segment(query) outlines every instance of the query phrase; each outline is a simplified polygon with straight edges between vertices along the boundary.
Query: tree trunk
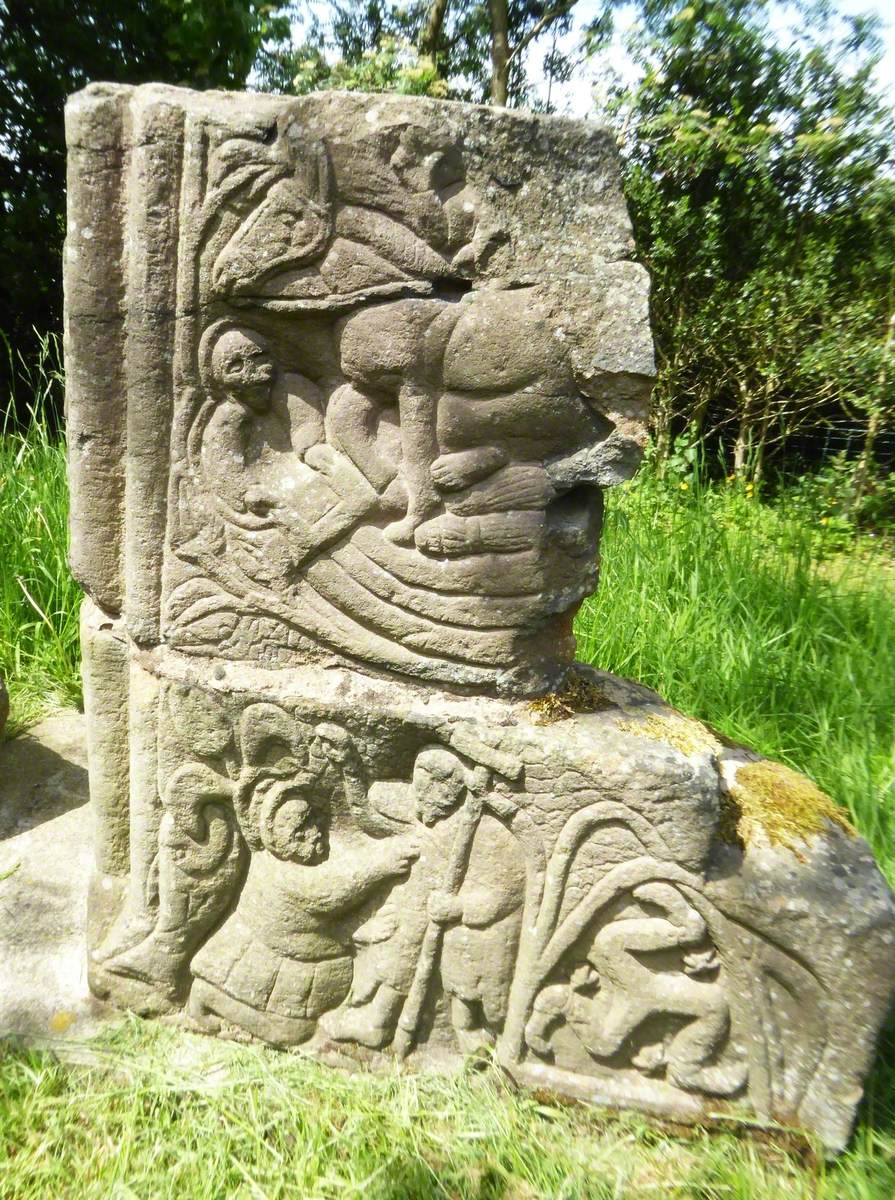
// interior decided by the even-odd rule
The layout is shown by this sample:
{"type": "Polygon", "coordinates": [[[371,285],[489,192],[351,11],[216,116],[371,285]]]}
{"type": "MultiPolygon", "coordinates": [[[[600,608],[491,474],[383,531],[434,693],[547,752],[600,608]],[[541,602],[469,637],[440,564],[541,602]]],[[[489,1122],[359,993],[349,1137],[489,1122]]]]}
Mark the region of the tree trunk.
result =
{"type": "MultiPolygon", "coordinates": [[[[848,510],[849,515],[852,519],[857,512],[867,487],[877,437],[882,427],[882,408],[879,404],[874,407],[870,415],[861,452],[855,469],[852,495],[848,510]]],[[[885,354],[890,353],[895,341],[895,312],[890,316],[884,347],[885,354]]],[[[886,366],[885,361],[879,373],[878,382],[881,391],[885,382],[886,366]]]]}
{"type": "Polygon", "coordinates": [[[492,58],[491,103],[496,106],[506,106],[508,98],[510,55],[508,35],[508,0],[489,0],[489,7],[491,18],[491,42],[492,58]]]}
{"type": "Polygon", "coordinates": [[[751,479],[757,488],[761,483],[763,476],[766,445],[772,414],[773,382],[769,379],[765,385],[761,418],[759,428],[759,435],[752,462],[751,479]]]}
{"type": "Polygon", "coordinates": [[[740,419],[734,449],[734,474],[741,479],[745,471],[752,443],[754,416],[754,398],[741,381],[739,387],[742,403],[740,419]]]}
{"type": "Polygon", "coordinates": [[[449,0],[433,0],[429,8],[427,16],[421,32],[419,43],[419,51],[421,55],[431,57],[435,63],[449,0]]]}
{"type": "Polygon", "coordinates": [[[664,477],[666,465],[671,451],[671,412],[669,404],[662,402],[656,405],[653,414],[653,426],[657,475],[660,479],[664,477]]]}

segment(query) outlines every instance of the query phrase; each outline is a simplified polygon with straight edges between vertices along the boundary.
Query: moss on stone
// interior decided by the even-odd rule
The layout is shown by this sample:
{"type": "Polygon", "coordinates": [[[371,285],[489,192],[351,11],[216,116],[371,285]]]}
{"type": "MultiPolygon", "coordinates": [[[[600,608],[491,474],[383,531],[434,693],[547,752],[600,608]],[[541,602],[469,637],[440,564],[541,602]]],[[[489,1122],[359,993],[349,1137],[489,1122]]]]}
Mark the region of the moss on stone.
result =
{"type": "Polygon", "coordinates": [[[577,713],[601,711],[615,707],[613,701],[591,680],[576,672],[571,672],[565,687],[561,690],[549,693],[532,701],[528,707],[533,716],[533,723],[537,725],[547,725],[570,718],[577,713]]]}
{"type": "Polygon", "coordinates": [[[853,837],[856,832],[844,811],[808,778],[780,763],[763,760],[740,766],[730,790],[730,796],[722,814],[720,833],[724,839],[747,847],[763,840],[789,849],[798,854],[796,844],[823,832],[827,821],[837,826],[853,837]]]}
{"type": "Polygon", "coordinates": [[[662,741],[687,755],[699,752],[717,753],[722,749],[721,744],[707,727],[697,720],[677,713],[666,715],[652,714],[641,718],[619,721],[618,728],[625,732],[657,741],[662,741]]]}

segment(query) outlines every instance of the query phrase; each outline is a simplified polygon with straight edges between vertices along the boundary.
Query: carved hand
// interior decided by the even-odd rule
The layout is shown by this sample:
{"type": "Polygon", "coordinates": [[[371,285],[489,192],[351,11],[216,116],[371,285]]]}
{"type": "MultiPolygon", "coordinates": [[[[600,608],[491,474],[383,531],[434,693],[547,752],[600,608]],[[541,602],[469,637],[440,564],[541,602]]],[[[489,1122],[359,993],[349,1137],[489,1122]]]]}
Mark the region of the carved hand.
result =
{"type": "Polygon", "coordinates": [[[420,849],[416,834],[386,840],[383,846],[383,853],[381,862],[383,877],[406,874],[415,860],[419,857],[420,849]]]}
{"type": "Polygon", "coordinates": [[[461,920],[463,915],[463,906],[459,898],[443,891],[435,891],[428,898],[428,915],[435,922],[439,924],[446,924],[461,920]]]}

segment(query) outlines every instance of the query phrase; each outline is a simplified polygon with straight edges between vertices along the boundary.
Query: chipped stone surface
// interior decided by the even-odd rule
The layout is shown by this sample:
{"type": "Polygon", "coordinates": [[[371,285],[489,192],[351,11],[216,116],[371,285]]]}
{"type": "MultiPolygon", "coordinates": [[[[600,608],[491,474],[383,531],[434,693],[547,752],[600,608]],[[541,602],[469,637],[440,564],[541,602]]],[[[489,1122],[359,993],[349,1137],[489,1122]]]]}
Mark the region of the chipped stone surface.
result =
{"type": "Polygon", "coordinates": [[[519,1082],[690,1121],[724,1112],[806,1125],[833,1150],[844,1143],[895,983],[895,906],[863,841],[813,811],[786,845],[775,844],[772,823],[731,819],[755,753],[731,747],[639,685],[573,664],[572,617],[595,583],[604,488],[631,476],[644,442],[652,360],[645,271],[635,262],[614,147],[608,132],[587,123],[398,96],[244,96],[97,85],[71,98],[66,303],[73,566],[86,591],[82,636],[95,854],[88,913],[90,988],[115,1005],[204,1029],[366,1062],[450,1063],[486,1045],[519,1082]]]}

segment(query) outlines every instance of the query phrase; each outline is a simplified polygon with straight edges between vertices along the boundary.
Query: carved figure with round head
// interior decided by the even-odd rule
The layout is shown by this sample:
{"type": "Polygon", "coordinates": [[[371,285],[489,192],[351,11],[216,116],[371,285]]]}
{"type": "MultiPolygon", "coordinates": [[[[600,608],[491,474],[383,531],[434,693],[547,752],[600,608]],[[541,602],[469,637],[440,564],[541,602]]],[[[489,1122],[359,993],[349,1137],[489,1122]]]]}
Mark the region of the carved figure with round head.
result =
{"type": "Polygon", "coordinates": [[[422,750],[417,756],[414,765],[412,781],[418,819],[429,828],[451,814],[463,801],[468,785],[467,773],[461,760],[455,754],[440,748],[435,747],[422,750]]]}
{"type": "Polygon", "coordinates": [[[327,825],[324,815],[310,797],[308,783],[300,778],[272,778],[263,776],[255,783],[248,811],[248,826],[244,831],[254,849],[264,849],[281,861],[297,863],[308,866],[317,864],[327,857],[329,847],[327,825]]]}
{"type": "Polygon", "coordinates": [[[214,345],[211,356],[211,370],[213,379],[218,389],[259,413],[267,411],[270,405],[271,389],[275,371],[274,361],[264,340],[254,332],[231,328],[221,334],[214,345]]]}

